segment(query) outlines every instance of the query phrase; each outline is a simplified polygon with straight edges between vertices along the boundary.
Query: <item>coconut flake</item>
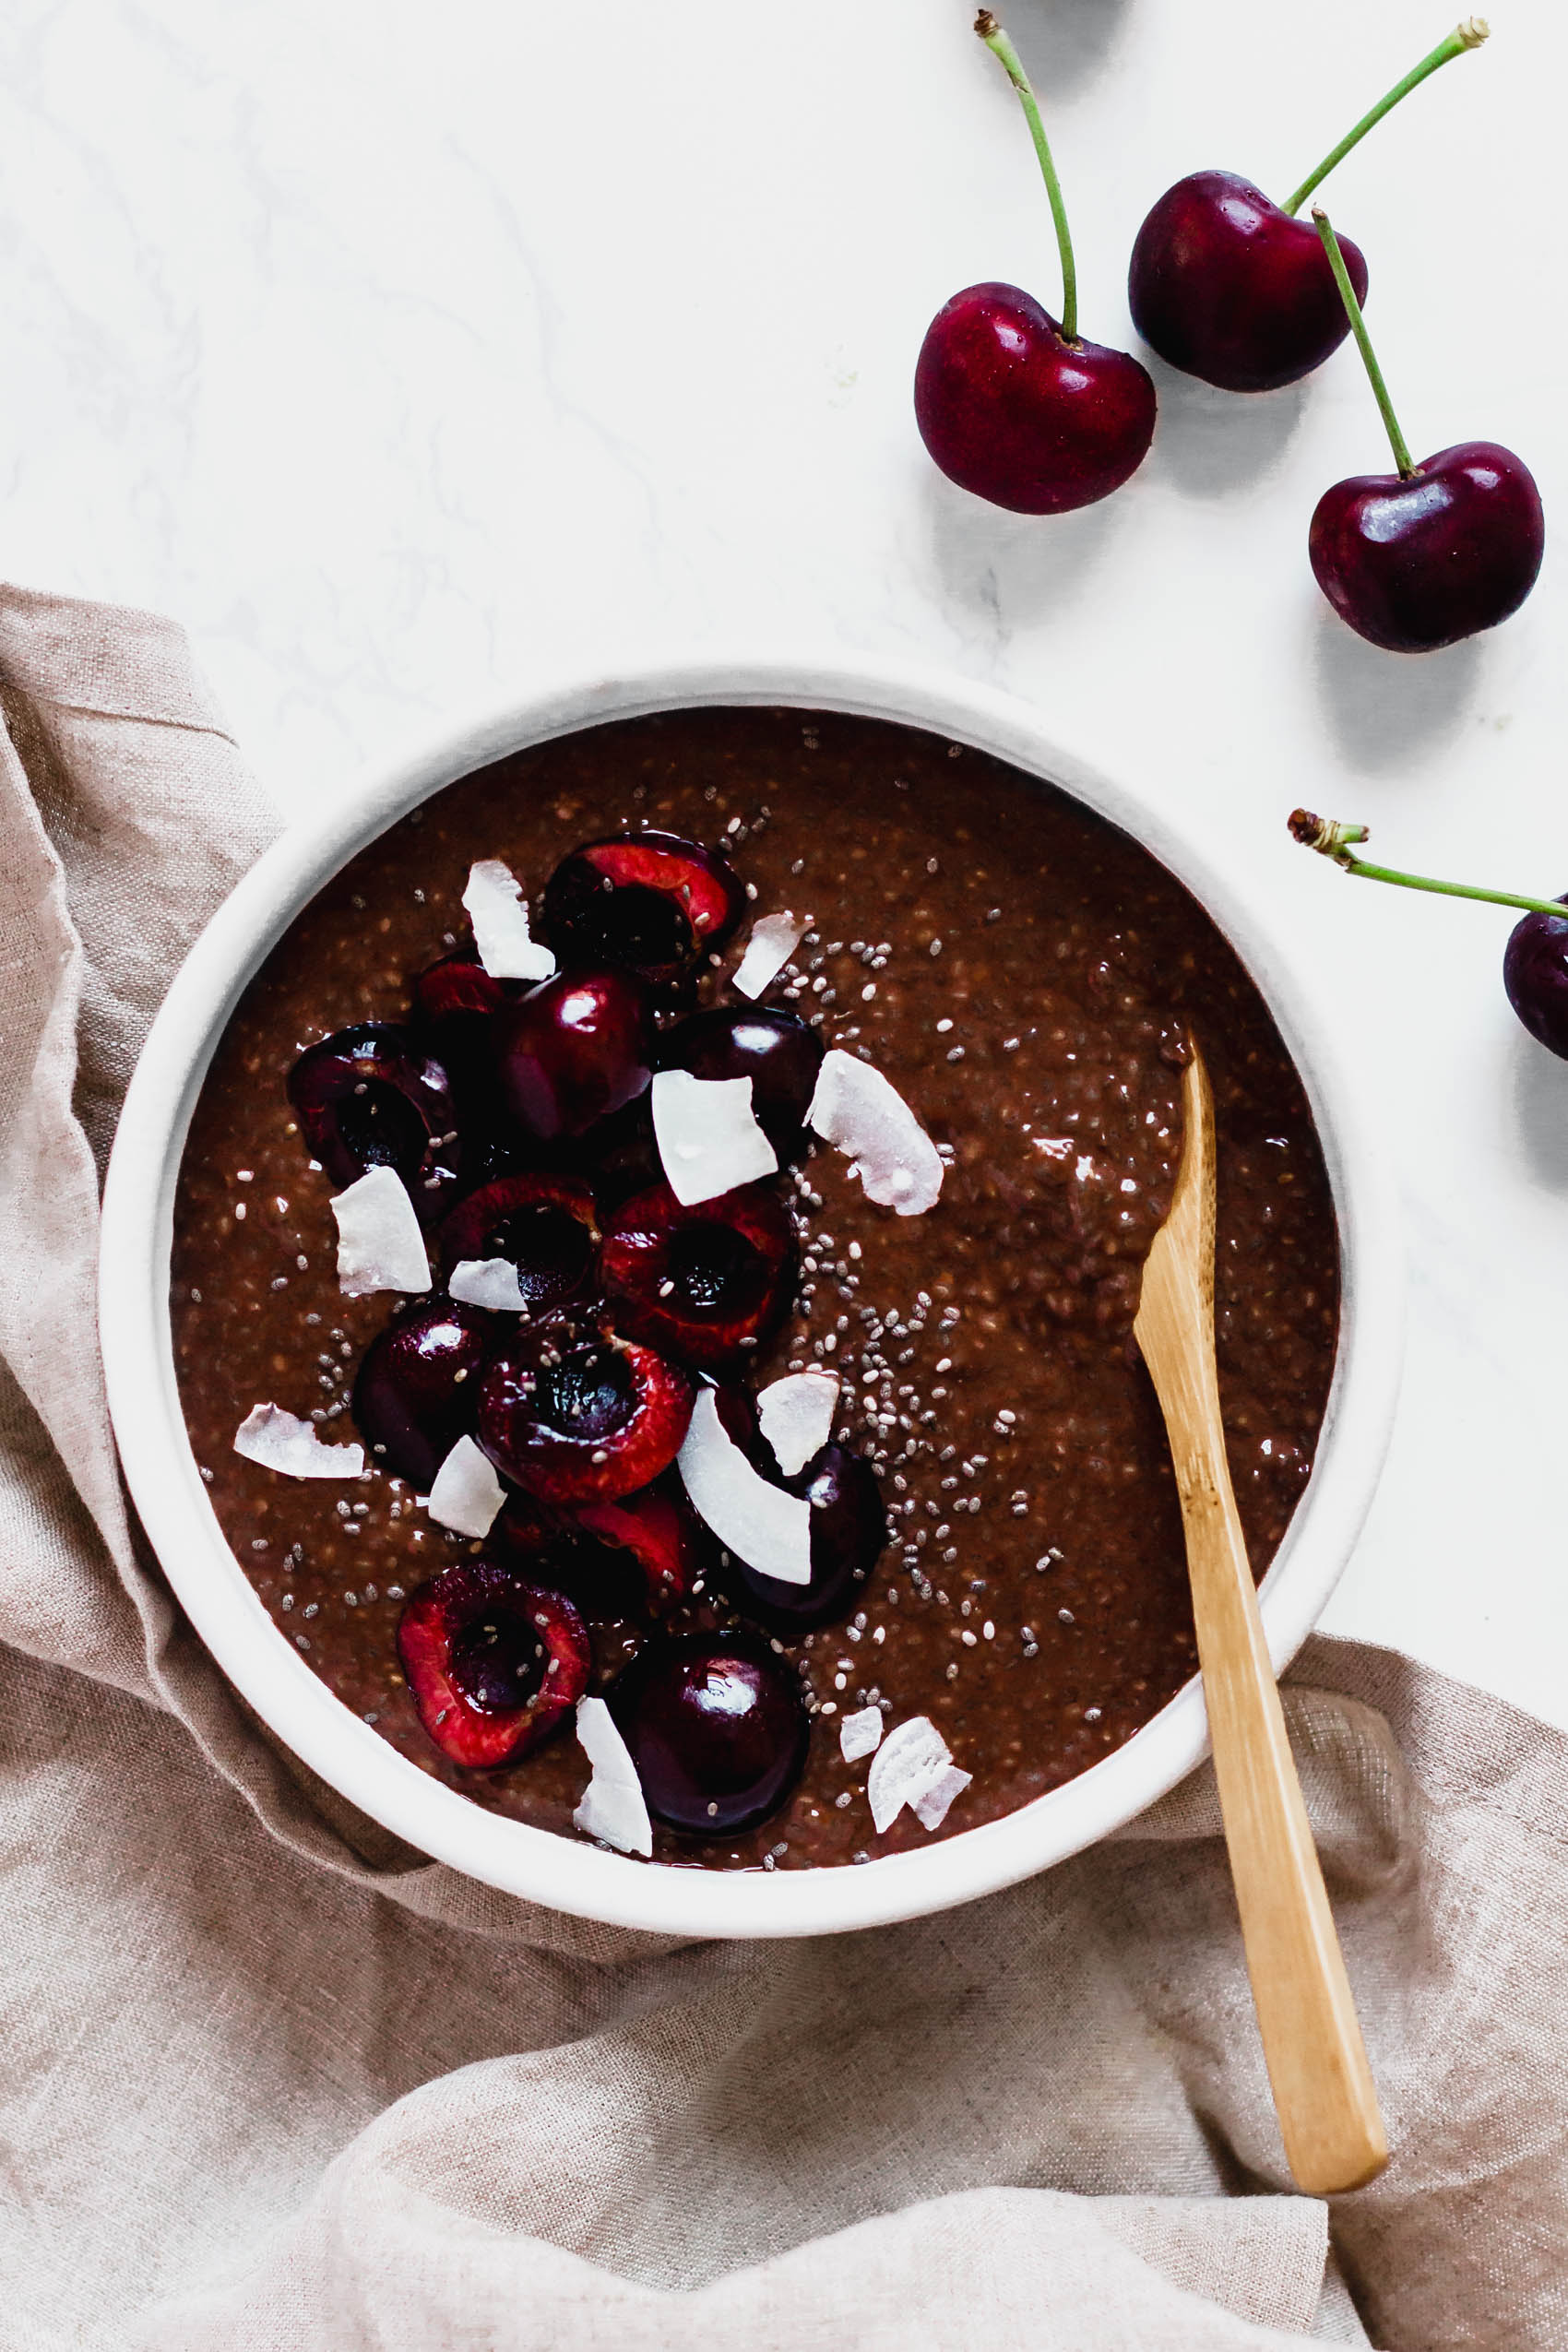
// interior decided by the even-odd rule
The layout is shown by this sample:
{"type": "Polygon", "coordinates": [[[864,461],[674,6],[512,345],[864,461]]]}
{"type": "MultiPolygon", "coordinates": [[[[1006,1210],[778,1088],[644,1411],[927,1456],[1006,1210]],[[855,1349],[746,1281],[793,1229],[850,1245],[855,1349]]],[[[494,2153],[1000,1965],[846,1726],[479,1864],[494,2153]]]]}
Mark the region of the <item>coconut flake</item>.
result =
{"type": "Polygon", "coordinates": [[[839,1049],[831,1049],[825,1055],[806,1119],[814,1131],[853,1160],[867,1197],[905,1216],[921,1214],[933,1206],[941,1191],[944,1170],[937,1149],[898,1091],[873,1066],[839,1049]]]}
{"type": "Polygon", "coordinates": [[[400,1177],[388,1165],[374,1166],[333,1198],[331,1207],[339,1228],[338,1270],[341,1290],[350,1297],[388,1289],[414,1293],[429,1290],[431,1280],[427,1252],[411,1199],[400,1177]]]}
{"type": "Polygon", "coordinates": [[[763,916],[754,923],[744,953],[732,976],[732,985],[748,998],[758,999],[789,960],[807,928],[805,922],[788,911],[763,916]]]}
{"type": "Polygon", "coordinates": [[[775,1455],[780,1472],[787,1477],[797,1475],[830,1438],[839,1389],[837,1376],[816,1370],[785,1375],[759,1392],[755,1399],[762,1433],[775,1455]]]}
{"type": "Polygon", "coordinates": [[[811,1504],[762,1479],[723,1428],[713,1390],[700,1390],[677,1462],[693,1506],[719,1540],[757,1572],[785,1585],[806,1586],[811,1577],[811,1504]]]}
{"type": "Polygon", "coordinates": [[[300,1479],[358,1479],[364,1469],[363,1449],[358,1444],[328,1445],[322,1443],[315,1425],[271,1403],[255,1405],[235,1434],[232,1449],[244,1458],[283,1475],[300,1479]]]}
{"type": "Polygon", "coordinates": [[[528,1303],[520,1289],[517,1268],[513,1262],[501,1256],[485,1259],[459,1261],[454,1267],[447,1285],[448,1293],[456,1301],[500,1312],[527,1313],[528,1303]]]}
{"type": "Polygon", "coordinates": [[[461,1436],[441,1463],[425,1503],[431,1518],[457,1533],[475,1538],[487,1535],[505,1502],[505,1491],[493,1467],[470,1436],[461,1436]]]}
{"type": "Polygon", "coordinates": [[[777,1171],[777,1155],[755,1119],[752,1107],[753,1082],[750,1076],[706,1081],[680,1069],[657,1072],[650,1086],[653,1123],[662,1165],[671,1190],[683,1206],[693,1206],[777,1171]]]}
{"type": "Polygon", "coordinates": [[[839,1731],[839,1745],[844,1761],[852,1763],[875,1752],[883,1738],[884,1721],[880,1707],[873,1705],[841,1717],[839,1731]]]}
{"type": "Polygon", "coordinates": [[[632,1758],[603,1699],[589,1696],[579,1701],[576,1712],[576,1737],[592,1767],[589,1784],[573,1815],[575,1824],[583,1832],[624,1852],[652,1856],[651,1825],[644,1795],[632,1758]]]}
{"type": "Polygon", "coordinates": [[[472,863],[462,903],[470,920],[481,962],[490,976],[502,980],[543,980],[552,976],[557,967],[551,949],[531,940],[527,900],[516,877],[503,861],[489,858],[472,863]]]}
{"type": "Polygon", "coordinates": [[[905,1805],[909,1805],[929,1830],[938,1826],[955,1798],[972,1777],[957,1769],[941,1734],[927,1716],[916,1716],[904,1721],[888,1733],[878,1749],[868,1774],[867,1794],[877,1833],[886,1831],[905,1805]]]}

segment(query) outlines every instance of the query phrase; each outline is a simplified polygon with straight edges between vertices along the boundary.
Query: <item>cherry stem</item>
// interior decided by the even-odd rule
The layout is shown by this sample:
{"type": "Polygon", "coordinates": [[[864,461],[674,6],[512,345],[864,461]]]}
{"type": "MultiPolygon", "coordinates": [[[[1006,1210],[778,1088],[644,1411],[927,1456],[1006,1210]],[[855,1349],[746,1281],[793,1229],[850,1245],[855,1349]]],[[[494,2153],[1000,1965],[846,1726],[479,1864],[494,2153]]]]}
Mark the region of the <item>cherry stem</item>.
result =
{"type": "Polygon", "coordinates": [[[1431,75],[1455,57],[1479,46],[1489,36],[1490,27],[1482,18],[1467,18],[1396,84],[1337,144],[1282,208],[1289,216],[1297,213],[1311,195],[1353,148],[1399,102],[1431,75]]]}
{"type": "Polygon", "coordinates": [[[1047,189],[1059,248],[1063,282],[1061,329],[1063,340],[1070,345],[1077,342],[1077,304],[1075,258],[1061,186],[1033,88],[1009,35],[990,10],[980,10],[973,30],[1001,62],[1020,99],[1047,189]]]}
{"type": "Polygon", "coordinates": [[[1427,893],[1455,897],[1568,919],[1568,906],[1561,899],[1547,899],[1439,880],[1382,866],[1356,856],[1350,845],[1369,839],[1368,827],[1324,819],[1299,808],[1287,819],[1289,831],[1298,842],[1324,855],[1348,873],[1427,893]]]}
{"type": "Polygon", "coordinates": [[[1324,248],[1383,417],[1400,477],[1408,481],[1417,470],[1399,426],[1387,388],[1367,331],[1361,308],[1348,272],[1336,236],[1325,213],[1314,205],[1312,217],[1324,248]]]}

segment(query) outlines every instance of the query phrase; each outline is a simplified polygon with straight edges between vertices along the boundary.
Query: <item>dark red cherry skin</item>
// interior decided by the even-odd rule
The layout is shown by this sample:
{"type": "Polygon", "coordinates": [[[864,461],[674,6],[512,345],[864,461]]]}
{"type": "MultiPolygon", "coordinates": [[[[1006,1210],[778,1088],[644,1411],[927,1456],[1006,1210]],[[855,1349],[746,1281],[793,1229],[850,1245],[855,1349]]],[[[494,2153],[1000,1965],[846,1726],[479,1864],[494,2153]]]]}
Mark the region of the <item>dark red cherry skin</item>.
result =
{"type": "Polygon", "coordinates": [[[505,1112],[529,1134],[545,1145],[579,1136],[645,1092],[651,1077],[652,1024],[649,994],[641,980],[624,970],[576,968],[561,971],[495,1016],[495,1083],[505,1112]]]}
{"type": "Polygon", "coordinates": [[[941,470],[960,486],[1001,507],[1028,514],[1059,514],[1096,503],[1121,486],[1136,470],[1150,446],[1156,418],[1155,388],[1146,370],[1131,355],[1086,341],[1065,343],[1058,324],[1033,297],[1015,286],[987,282],[956,294],[934,317],[922,343],[915,376],[915,417],[927,450],[941,470]]]}
{"type": "Polygon", "coordinates": [[[614,1501],[651,1482],[673,1460],[687,1431],[693,1402],[692,1384],[673,1364],[593,1321],[564,1316],[523,1325],[481,1381],[477,1441],[502,1474],[543,1503],[568,1510],[614,1501]]]}
{"type": "MultiPolygon", "coordinates": [[[[790,1586],[765,1576],[733,1556],[726,1582],[739,1608],[767,1628],[790,1639],[811,1628],[843,1620],[858,1603],[866,1579],[890,1539],[889,1523],[876,1477],[865,1458],[837,1443],[828,1443],[797,1475],[778,1482],[811,1502],[811,1577],[807,1586],[790,1586]]],[[[777,1467],[769,1457],[764,1474],[778,1478],[777,1467]]]]}
{"type": "Polygon", "coordinates": [[[624,1673],[608,1703],[636,1767],[651,1815],[671,1829],[701,1837],[733,1835],[754,1826],[778,1811],[799,1780],[807,1752],[809,1724],[797,1676],[790,1665],[755,1634],[740,1631],[651,1640],[624,1673]]]}
{"type": "Polygon", "coordinates": [[[425,1301],[404,1310],[372,1340],[360,1363],[353,1392],[352,1414],[359,1431],[384,1468],[426,1492],[444,1458],[459,1438],[472,1431],[477,1417],[481,1377],[490,1343],[490,1320],[481,1310],[448,1299],[425,1301]]]}
{"type": "Polygon", "coordinates": [[[472,956],[458,952],[443,957],[418,975],[412,989],[415,1016],[423,1022],[435,1023],[461,1016],[491,1016],[509,1001],[506,985],[491,975],[472,956]]]}
{"type": "Polygon", "coordinates": [[[793,1228],[778,1196],[762,1184],[748,1185],[698,1205],[683,1206],[662,1183],[626,1202],[608,1221],[600,1253],[600,1276],[619,1328],[701,1371],[733,1371],[754,1360],[754,1351],[781,1318],[792,1297],[797,1260],[793,1228]]]}
{"type": "Polygon", "coordinates": [[[563,1595],[529,1582],[502,1563],[482,1555],[451,1566],[416,1590],[403,1609],[397,1637],[400,1662],[423,1728],[447,1760],[466,1769],[493,1771],[515,1764],[542,1742],[574,1708],[587,1689],[593,1661],[587,1628],[573,1603],[563,1595]]]}
{"type": "Polygon", "coordinates": [[[446,1278],[459,1262],[504,1258],[513,1265],[530,1314],[546,1314],[582,1296],[594,1279],[600,1239],[592,1195],[586,1186],[570,1179],[537,1174],[496,1178],[468,1195],[445,1219],[439,1236],[441,1261],[446,1278]]]}
{"type": "Polygon", "coordinates": [[[608,964],[633,971],[660,992],[682,987],[707,956],[718,952],[732,935],[748,904],[741,880],[721,853],[673,833],[650,830],[584,843],[561,862],[546,886],[542,905],[541,932],[562,963],[608,964]]]}
{"type": "MultiPolygon", "coordinates": [[[[1230,172],[1208,171],[1193,173],[1170,188],[1148,212],[1134,244],[1129,274],[1129,303],[1138,333],[1167,363],[1221,388],[1248,393],[1280,388],[1311,374],[1346,339],[1349,325],[1321,240],[1312,222],[1289,215],[1251,183],[1230,172]]],[[[1358,300],[1364,301],[1369,282],[1365,257],[1351,239],[1338,239],[1358,300]]]]}
{"type": "Polygon", "coordinates": [[[1528,911],[1511,932],[1504,955],[1503,978],[1508,999],[1520,1021],[1534,1038],[1554,1054],[1568,1060],[1568,897],[1563,917],[1528,911]]]}
{"type": "Polygon", "coordinates": [[[1332,606],[1357,634],[1384,649],[1405,652],[1432,651],[1494,626],[1520,608],[1538,576],[1544,550],[1544,517],[1538,488],[1524,462],[1500,445],[1470,441],[1443,449],[1421,462],[1408,480],[1394,475],[1350,478],[1333,485],[1319,501],[1310,527],[1309,552],[1314,576],[1332,606]]]}
{"type": "Polygon", "coordinates": [[[392,1166],[402,1178],[422,1218],[434,1215],[447,1202],[456,1181],[456,1114],[445,1068],[422,1051],[407,1030],[394,1024],[365,1021],[334,1034],[303,1052],[289,1073],[288,1092],[303,1140],[336,1188],[345,1187],[375,1165],[392,1166]]]}
{"type": "Polygon", "coordinates": [[[706,1081],[751,1077],[753,1112],[781,1159],[800,1150],[804,1139],[804,1123],[825,1051],[819,1033],[795,1015],[781,1008],[749,1004],[720,1006],[699,1011],[665,1030],[658,1041],[659,1067],[683,1069],[706,1081]]]}

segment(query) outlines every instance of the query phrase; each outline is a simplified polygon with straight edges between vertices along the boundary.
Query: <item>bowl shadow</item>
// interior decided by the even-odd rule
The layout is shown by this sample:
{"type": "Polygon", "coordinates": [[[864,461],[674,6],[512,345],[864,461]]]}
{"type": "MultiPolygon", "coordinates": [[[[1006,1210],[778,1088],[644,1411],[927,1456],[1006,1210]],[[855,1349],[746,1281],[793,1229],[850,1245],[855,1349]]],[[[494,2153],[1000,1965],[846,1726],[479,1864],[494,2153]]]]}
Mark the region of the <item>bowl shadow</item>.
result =
{"type": "Polygon", "coordinates": [[[1482,643],[1475,637],[1429,654],[1408,655],[1388,652],[1361,639],[1320,599],[1315,620],[1313,671],[1324,719],[1340,755],[1363,769],[1392,774],[1413,769],[1461,723],[1473,696],[1484,655],[1482,643]]]}

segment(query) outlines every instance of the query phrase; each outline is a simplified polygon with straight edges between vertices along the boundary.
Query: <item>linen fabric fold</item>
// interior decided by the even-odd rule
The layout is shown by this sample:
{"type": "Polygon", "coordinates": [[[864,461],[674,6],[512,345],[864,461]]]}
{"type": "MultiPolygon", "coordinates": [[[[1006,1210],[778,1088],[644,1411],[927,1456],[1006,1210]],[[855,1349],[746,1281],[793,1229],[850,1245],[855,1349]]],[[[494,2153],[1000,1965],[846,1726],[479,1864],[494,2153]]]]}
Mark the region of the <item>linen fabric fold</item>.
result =
{"type": "Polygon", "coordinates": [[[1291,2193],[1269,2102],[1207,1770],[1111,1842],[986,1903],[893,1929],[792,1944],[679,1944],[571,1920],[481,1888],[400,1846],[281,1752],[224,1683],[182,1619],[126,1506],[105,1408],[93,1313],[98,1180],[135,1053],[184,946],[274,829],[264,802],[196,681],[181,632],[154,616],[0,588],[0,2275],[6,2342],[231,2352],[647,2352],[826,2347],[1253,2352],[1308,2340],[1521,2349],[1568,2344],[1563,1800],[1568,1740],[1389,1653],[1318,1640],[1304,1653],[1286,1705],[1396,2153],[1383,2180],[1328,2206],[1291,2193]]]}

